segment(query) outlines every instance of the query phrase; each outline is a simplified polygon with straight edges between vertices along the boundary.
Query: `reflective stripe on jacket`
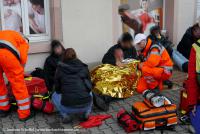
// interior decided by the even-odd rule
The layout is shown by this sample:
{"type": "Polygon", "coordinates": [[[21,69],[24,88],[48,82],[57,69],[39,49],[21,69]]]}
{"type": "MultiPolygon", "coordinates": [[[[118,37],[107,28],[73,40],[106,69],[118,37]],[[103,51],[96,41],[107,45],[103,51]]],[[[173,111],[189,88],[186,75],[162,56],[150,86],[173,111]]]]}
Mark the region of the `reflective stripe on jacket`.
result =
{"type": "Polygon", "coordinates": [[[29,46],[25,39],[20,35],[21,34],[15,31],[9,30],[2,30],[4,31],[0,31],[0,43],[5,45],[7,46],[12,50],[14,50],[15,54],[11,51],[15,56],[17,55],[20,60],[20,62],[22,65],[26,64],[28,55],[29,46]]]}
{"type": "Polygon", "coordinates": [[[146,66],[154,68],[152,67],[160,67],[165,69],[168,70],[172,71],[173,67],[173,63],[166,49],[162,46],[157,44],[153,44],[153,42],[149,39],[148,39],[146,47],[143,52],[143,55],[147,57],[145,57],[145,63],[144,61],[143,66],[142,68],[146,66]]]}

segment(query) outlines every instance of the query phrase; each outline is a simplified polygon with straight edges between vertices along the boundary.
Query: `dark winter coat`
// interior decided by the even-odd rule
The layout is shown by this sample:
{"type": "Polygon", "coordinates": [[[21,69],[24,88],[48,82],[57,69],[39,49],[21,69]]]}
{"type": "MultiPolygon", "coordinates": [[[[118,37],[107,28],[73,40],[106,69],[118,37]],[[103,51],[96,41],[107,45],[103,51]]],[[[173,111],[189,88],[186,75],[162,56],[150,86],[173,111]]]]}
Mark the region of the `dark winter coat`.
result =
{"type": "Polygon", "coordinates": [[[119,44],[115,44],[117,45],[112,46],[104,56],[102,60],[102,61],[103,64],[107,64],[116,65],[116,60],[114,54],[116,49],[121,48],[119,49],[123,49],[122,50],[124,54],[124,59],[130,58],[133,59],[137,59],[137,53],[135,48],[133,47],[129,49],[126,49],[122,48],[123,47],[119,44]]]}
{"type": "Polygon", "coordinates": [[[88,68],[88,66],[77,59],[62,63],[64,62],[61,62],[59,63],[57,69],[55,77],[55,88],[57,93],[61,93],[62,95],[61,104],[65,106],[69,106],[73,107],[82,105],[90,103],[92,98],[90,94],[92,86],[91,79],[90,81],[90,76],[88,68]]]}
{"type": "Polygon", "coordinates": [[[57,68],[58,62],[59,62],[61,58],[52,54],[46,59],[44,66],[44,69],[45,81],[48,88],[48,90],[52,91],[53,90],[54,82],[55,73],[57,68]]]}
{"type": "Polygon", "coordinates": [[[197,40],[193,37],[192,32],[192,28],[190,27],[186,32],[183,37],[179,44],[178,43],[177,49],[185,58],[189,59],[192,46],[196,41],[197,40]]]}

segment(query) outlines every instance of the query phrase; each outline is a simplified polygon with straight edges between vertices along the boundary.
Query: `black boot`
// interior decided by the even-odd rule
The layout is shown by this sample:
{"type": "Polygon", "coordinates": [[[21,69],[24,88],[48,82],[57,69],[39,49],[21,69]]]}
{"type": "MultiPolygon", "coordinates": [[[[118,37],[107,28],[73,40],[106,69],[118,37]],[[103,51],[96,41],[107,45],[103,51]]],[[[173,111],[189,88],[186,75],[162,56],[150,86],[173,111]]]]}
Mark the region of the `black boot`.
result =
{"type": "Polygon", "coordinates": [[[68,124],[72,122],[72,117],[68,115],[64,116],[62,119],[62,123],[64,124],[68,124]]]}
{"type": "Polygon", "coordinates": [[[19,119],[20,121],[24,122],[34,117],[35,116],[35,112],[31,111],[30,115],[25,118],[19,119]]]}
{"type": "Polygon", "coordinates": [[[9,111],[6,111],[0,110],[0,118],[7,117],[9,113],[9,111]]]}
{"type": "Polygon", "coordinates": [[[168,86],[169,89],[172,89],[173,88],[173,84],[172,81],[168,80],[166,80],[166,82],[165,80],[163,84],[167,86],[168,86]]]}
{"type": "Polygon", "coordinates": [[[79,120],[82,121],[87,121],[89,119],[89,115],[86,113],[81,113],[83,114],[79,115],[79,120]]]}
{"type": "Polygon", "coordinates": [[[95,106],[99,109],[103,111],[108,111],[109,109],[109,104],[107,103],[106,102],[104,98],[100,95],[93,93],[93,102],[95,106]]]}

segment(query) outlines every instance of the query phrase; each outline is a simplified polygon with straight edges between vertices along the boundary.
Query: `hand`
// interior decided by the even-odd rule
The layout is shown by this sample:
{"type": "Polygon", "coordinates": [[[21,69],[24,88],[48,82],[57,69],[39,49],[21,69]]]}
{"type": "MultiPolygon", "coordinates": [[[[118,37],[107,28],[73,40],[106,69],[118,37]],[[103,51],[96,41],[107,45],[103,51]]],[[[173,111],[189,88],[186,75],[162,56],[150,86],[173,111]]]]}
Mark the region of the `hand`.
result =
{"type": "Polygon", "coordinates": [[[122,50],[120,49],[116,49],[114,53],[114,54],[116,61],[118,61],[122,62],[123,58],[124,60],[124,55],[122,50]]]}
{"type": "Polygon", "coordinates": [[[193,116],[197,115],[196,114],[197,106],[195,105],[192,111],[193,116]]]}
{"type": "Polygon", "coordinates": [[[138,66],[139,69],[142,70],[143,64],[144,63],[140,63],[138,66]]]}
{"type": "Polygon", "coordinates": [[[122,61],[117,61],[116,64],[118,67],[124,67],[126,65],[121,62],[122,61]]]}

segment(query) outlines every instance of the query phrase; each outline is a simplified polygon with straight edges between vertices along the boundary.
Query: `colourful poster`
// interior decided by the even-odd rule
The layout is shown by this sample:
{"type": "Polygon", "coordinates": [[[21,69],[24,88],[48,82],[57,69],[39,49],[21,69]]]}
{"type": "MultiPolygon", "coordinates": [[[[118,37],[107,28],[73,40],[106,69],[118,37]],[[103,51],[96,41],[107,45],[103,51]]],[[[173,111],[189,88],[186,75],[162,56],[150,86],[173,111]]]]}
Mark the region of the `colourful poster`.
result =
{"type": "Polygon", "coordinates": [[[140,23],[142,32],[148,35],[152,26],[159,25],[161,28],[162,30],[163,22],[163,0],[129,0],[128,3],[130,7],[130,12],[133,18],[136,18],[138,21],[140,23]]]}

